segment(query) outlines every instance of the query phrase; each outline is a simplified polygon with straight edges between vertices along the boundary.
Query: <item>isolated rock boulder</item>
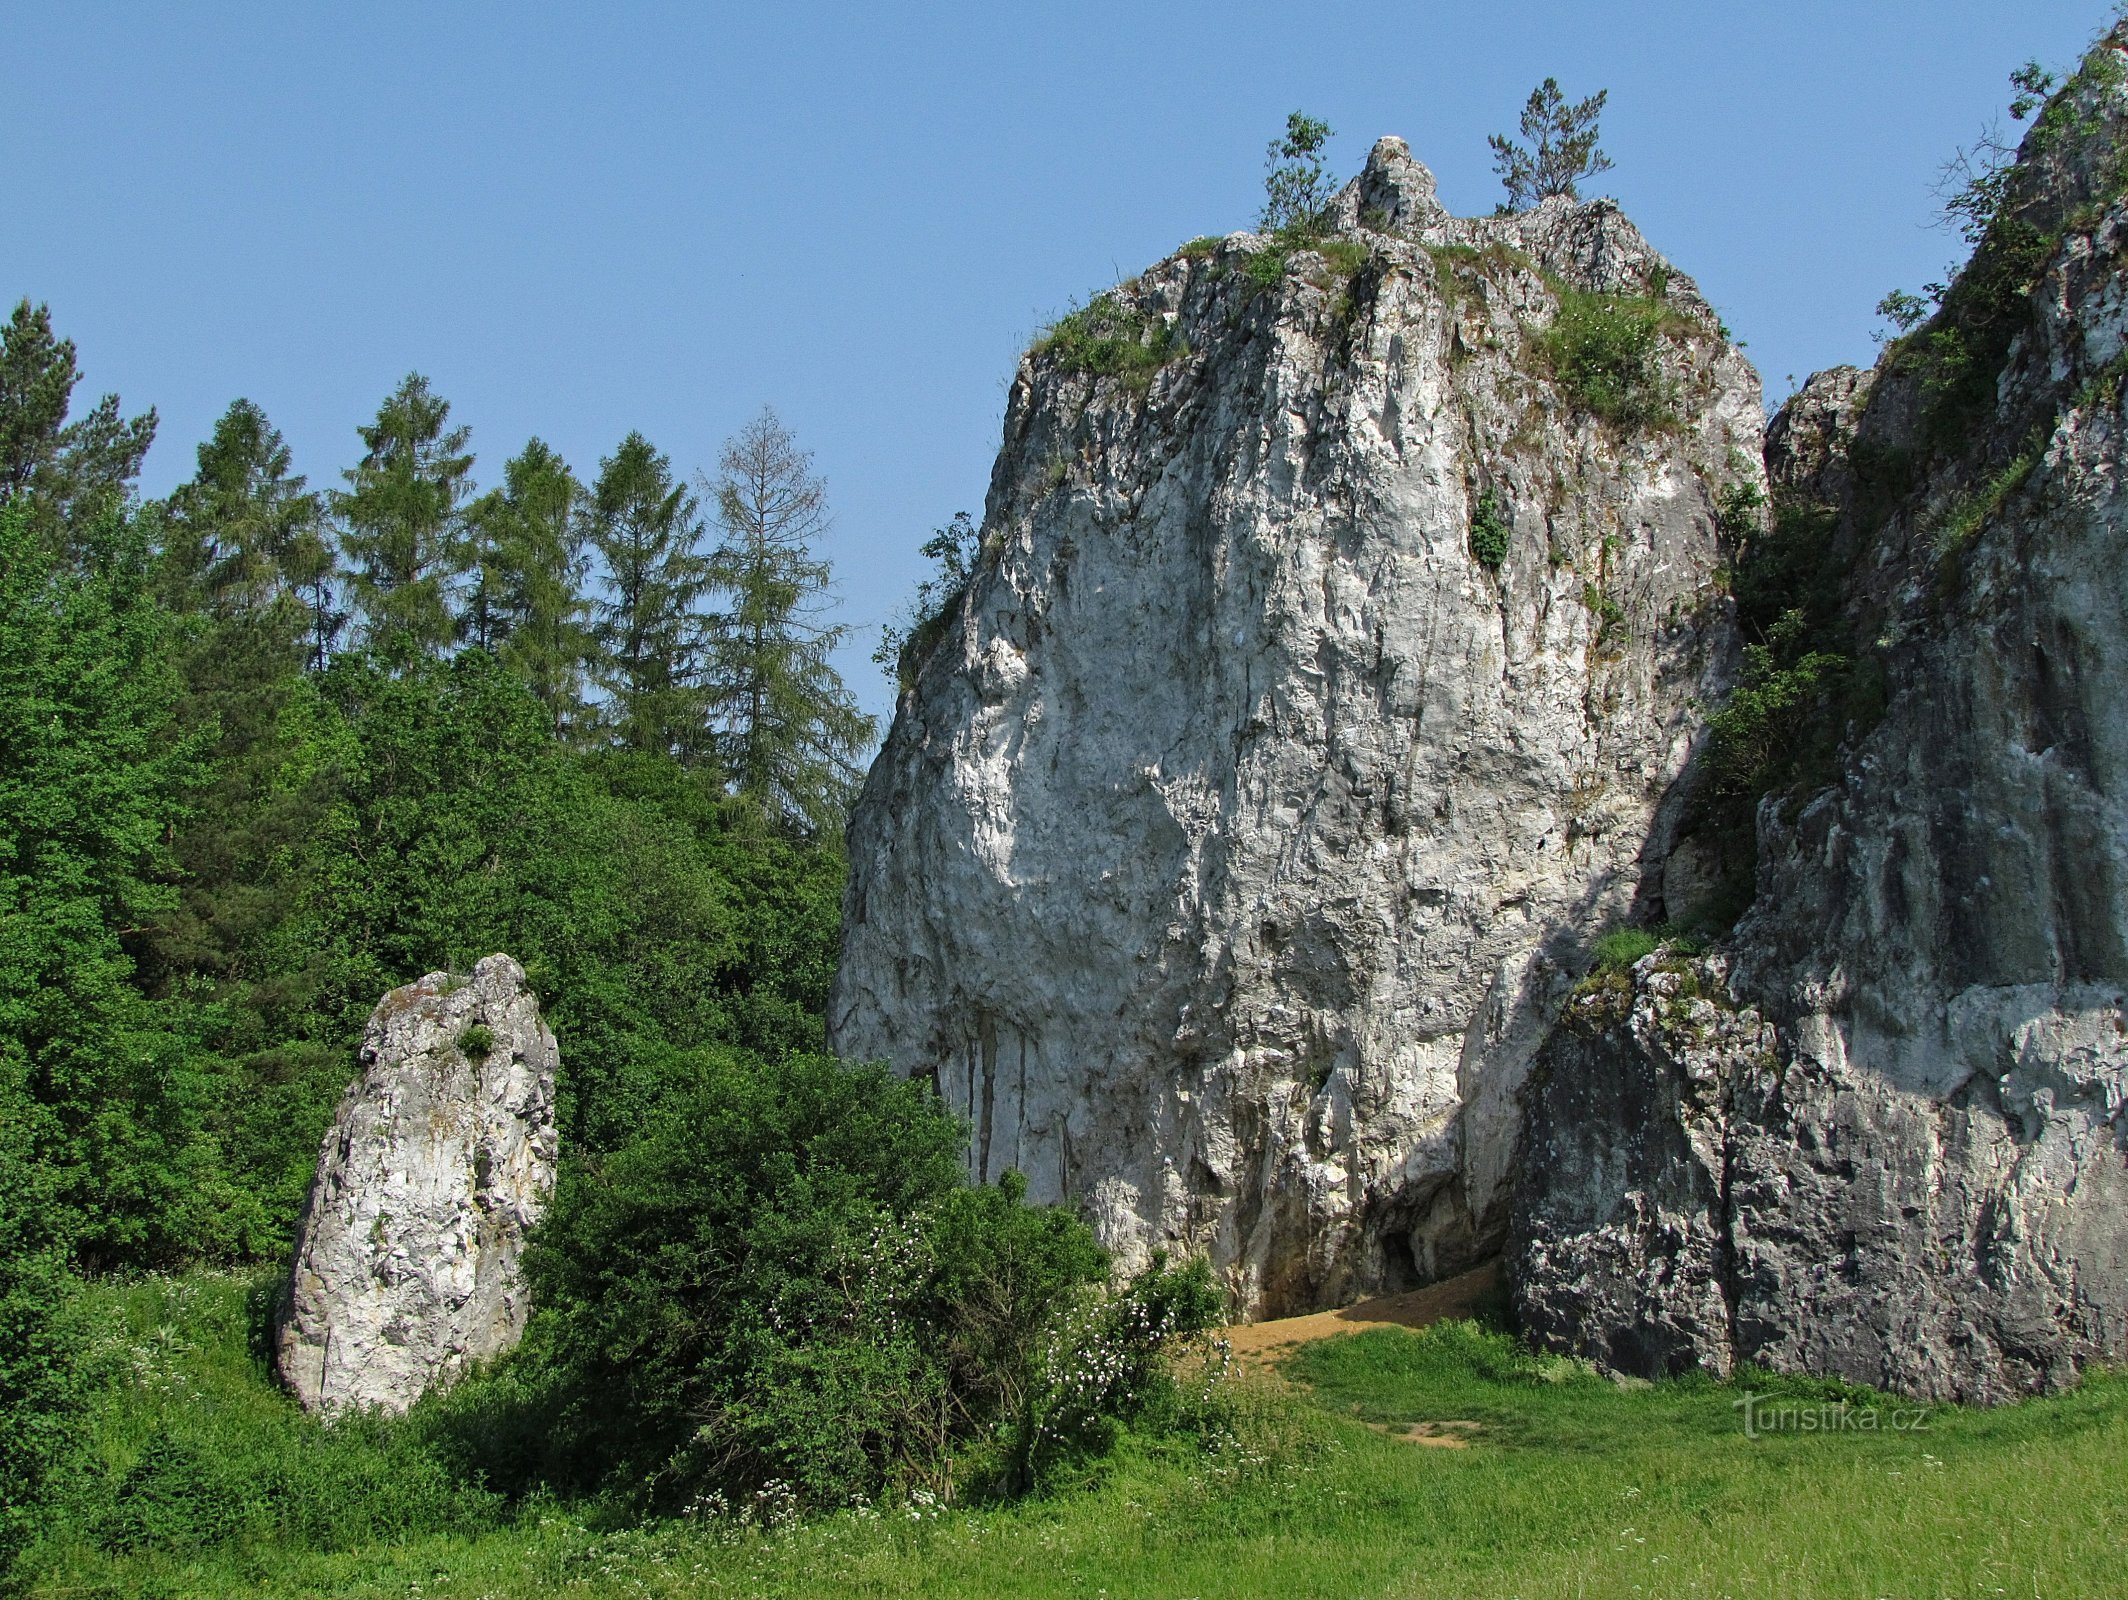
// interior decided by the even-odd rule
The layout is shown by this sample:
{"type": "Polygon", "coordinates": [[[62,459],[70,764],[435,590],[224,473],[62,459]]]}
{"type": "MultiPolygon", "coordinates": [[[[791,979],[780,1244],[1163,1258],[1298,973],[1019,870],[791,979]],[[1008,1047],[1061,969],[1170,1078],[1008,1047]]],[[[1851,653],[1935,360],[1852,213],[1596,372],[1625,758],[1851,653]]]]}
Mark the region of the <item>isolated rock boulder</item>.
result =
{"type": "Polygon", "coordinates": [[[356,1406],[402,1412],[430,1387],[517,1342],[530,1309],[518,1274],[521,1246],[553,1186],[557,1148],[554,1103],[558,1048],[519,965],[505,954],[480,960],[469,979],[437,971],[386,995],[373,1013],[361,1051],[362,1075],[345,1096],[325,1141],[298,1237],[293,1277],[277,1332],[279,1372],[307,1409],[329,1412],[356,1406]]]}

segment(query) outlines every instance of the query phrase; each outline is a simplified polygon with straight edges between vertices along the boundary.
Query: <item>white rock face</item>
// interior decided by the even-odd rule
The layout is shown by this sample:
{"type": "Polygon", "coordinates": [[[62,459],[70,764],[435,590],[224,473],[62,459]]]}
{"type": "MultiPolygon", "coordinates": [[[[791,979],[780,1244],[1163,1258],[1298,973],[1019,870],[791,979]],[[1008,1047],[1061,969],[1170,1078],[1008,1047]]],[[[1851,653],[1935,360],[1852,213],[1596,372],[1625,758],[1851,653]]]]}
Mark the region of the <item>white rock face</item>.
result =
{"type": "Polygon", "coordinates": [[[372,1016],[362,1049],[363,1075],[348,1091],[328,1133],[299,1235],[292,1287],[277,1334],[280,1373],[308,1409],[328,1412],[352,1406],[404,1412],[427,1388],[516,1343],[530,1310],[517,1271],[523,1240],[552,1188],[557,1147],[553,1101],[559,1049],[515,960],[496,954],[476,964],[470,981],[439,972],[385,995],[372,1016]]]}
{"type": "Polygon", "coordinates": [[[969,1164],[980,1179],[1017,1167],[1035,1199],[1081,1201],[1126,1266],[1164,1243],[1208,1251],[1250,1311],[1286,1312],[1451,1273],[1498,1248],[1516,1139],[1515,1094],[1591,934],[1658,886],[1699,702],[1725,684],[1733,646],[1715,505],[1727,486],[1762,483],[1760,387],[1690,282],[1669,269],[1611,204],[1554,202],[1512,219],[1452,220],[1399,140],[1384,140],[1335,208],[1347,261],[1304,253],[1268,288],[1251,279],[1252,235],[1169,259],[1115,293],[1128,312],[1187,343],[1146,385],[1085,372],[1038,346],[1017,374],[984,521],[986,556],[946,636],[924,661],[854,814],[844,953],[828,1016],[835,1049],[930,1077],[975,1129],[969,1164]],[[1549,373],[1542,334],[1560,314],[1563,290],[1658,296],[1656,419],[1626,427],[1590,416],[1549,373]],[[1512,532],[1497,571],[1473,557],[1470,530],[1485,495],[1512,532]]]}

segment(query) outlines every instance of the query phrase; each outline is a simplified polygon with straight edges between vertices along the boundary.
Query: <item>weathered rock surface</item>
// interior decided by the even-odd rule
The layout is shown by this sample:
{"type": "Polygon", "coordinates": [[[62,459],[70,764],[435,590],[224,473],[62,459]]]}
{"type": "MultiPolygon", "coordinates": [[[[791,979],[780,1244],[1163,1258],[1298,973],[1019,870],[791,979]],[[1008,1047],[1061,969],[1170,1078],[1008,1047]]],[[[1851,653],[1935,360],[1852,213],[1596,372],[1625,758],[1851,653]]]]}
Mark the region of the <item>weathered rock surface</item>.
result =
{"type": "Polygon", "coordinates": [[[1121,313],[1180,352],[1144,382],[1089,372],[1039,345],[1018,371],[984,519],[985,556],[946,636],[922,663],[853,817],[844,955],[829,1011],[833,1047],[930,1077],[976,1128],[970,1165],[984,1179],[1017,1167],[1035,1199],[1081,1201],[1125,1264],[1164,1244],[1208,1251],[1252,1312],[1289,1312],[1455,1272],[1499,1247],[1518,1127],[1515,1093],[1582,961],[1580,937],[1654,894],[1702,701],[1724,686],[1733,646],[1715,505],[1725,487],[1761,481],[1759,384],[1689,280],[1671,270],[1611,204],[1556,201],[1516,218],[1451,219],[1400,141],[1384,140],[1337,204],[1338,247],[1296,255],[1268,288],[1247,269],[1268,242],[1245,234],[1172,258],[1114,292],[1121,313]],[[1592,417],[1549,372],[1542,335],[1574,292],[1624,292],[1660,301],[1650,414],[1637,426],[1592,417]],[[1473,558],[1470,529],[1486,495],[1511,532],[1497,571],[1473,558]]]}
{"type": "Polygon", "coordinates": [[[428,1388],[517,1342],[529,1309],[517,1270],[523,1240],[552,1187],[557,1147],[553,1101],[559,1049],[515,960],[494,954],[475,965],[470,981],[439,972],[385,995],[372,1016],[361,1052],[363,1075],[348,1091],[328,1133],[299,1235],[293,1279],[277,1333],[280,1373],[308,1409],[329,1411],[364,1406],[402,1412],[428,1388]]]}
{"type": "Polygon", "coordinates": [[[1726,1376],[1735,1360],[1730,1182],[1735,1099],[1777,1065],[1775,1031],[1755,1012],[1733,1004],[1721,960],[1687,960],[1662,950],[1626,971],[1591,979],[1573,996],[1526,1089],[1525,1180],[1517,1185],[1506,1258],[1522,1324],[1530,1336],[1639,1376],[1671,1375],[1695,1368],[1726,1376]]]}
{"type": "MultiPolygon", "coordinates": [[[[1831,788],[1759,809],[1758,899],[1734,938],[1734,989],[1780,1027],[1777,1069],[1651,1026],[1646,972],[1625,1017],[1591,1039],[1562,1034],[1548,1049],[1530,1099],[1533,1122],[1568,1158],[1528,1166],[1511,1269],[1518,1301],[1552,1340],[1638,1372],[1748,1360],[1931,1395],[1990,1400],[2067,1381],[2083,1361],[2128,1355],[2128,610],[2121,375],[2128,362],[2128,205],[2095,206],[2102,163],[2061,148],[2031,222],[2062,237],[2033,288],[1996,384],[1948,443],[1927,425],[1932,392],[1915,362],[1888,355],[1871,385],[1850,371],[1815,378],[1771,431],[1774,485],[1832,498],[1852,595],[1848,621],[1858,652],[1885,685],[1882,713],[1852,740],[1831,788]],[[1856,487],[1863,460],[1878,463],[1869,493],[1856,487]]],[[[2116,89],[2085,123],[2112,140],[2125,115],[2116,89]]]]}

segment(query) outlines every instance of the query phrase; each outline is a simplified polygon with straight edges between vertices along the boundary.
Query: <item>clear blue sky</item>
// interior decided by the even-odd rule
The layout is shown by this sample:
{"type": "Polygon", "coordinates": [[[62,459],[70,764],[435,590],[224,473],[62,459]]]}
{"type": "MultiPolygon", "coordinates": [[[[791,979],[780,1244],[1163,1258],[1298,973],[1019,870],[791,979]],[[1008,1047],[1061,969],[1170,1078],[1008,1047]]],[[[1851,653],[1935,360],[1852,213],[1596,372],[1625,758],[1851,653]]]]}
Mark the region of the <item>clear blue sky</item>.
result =
{"type": "Polygon", "coordinates": [[[190,473],[193,448],[237,395],[263,404],[314,483],[332,483],[360,451],[354,430],[405,371],[424,371],[472,430],[484,482],[534,433],[589,475],[627,429],[640,428],[685,469],[712,468],[722,440],[767,402],[779,409],[829,480],[842,617],[859,630],[844,667],[872,709],[889,706],[868,649],[919,573],[915,547],[957,508],[979,512],[1015,355],[1045,320],[1194,235],[1249,225],[1259,197],[1264,145],[1296,106],[1330,121],[1341,176],[1381,133],[1404,135],[1458,212],[1489,211],[1496,194],[1484,135],[1511,127],[1531,85],[1554,74],[1571,95],[1609,88],[1607,189],[1722,311],[1779,396],[1793,374],[1873,357],[1871,308],[1886,290],[1940,276],[1955,242],[1930,226],[1937,167],[2007,101],[2006,73],[2029,55],[2064,64],[2105,18],[2095,0],[1435,4],[723,5],[130,5],[8,4],[8,91],[0,99],[0,294],[44,300],[79,347],[88,390],[161,412],[145,487],[159,494],[190,473]]]}

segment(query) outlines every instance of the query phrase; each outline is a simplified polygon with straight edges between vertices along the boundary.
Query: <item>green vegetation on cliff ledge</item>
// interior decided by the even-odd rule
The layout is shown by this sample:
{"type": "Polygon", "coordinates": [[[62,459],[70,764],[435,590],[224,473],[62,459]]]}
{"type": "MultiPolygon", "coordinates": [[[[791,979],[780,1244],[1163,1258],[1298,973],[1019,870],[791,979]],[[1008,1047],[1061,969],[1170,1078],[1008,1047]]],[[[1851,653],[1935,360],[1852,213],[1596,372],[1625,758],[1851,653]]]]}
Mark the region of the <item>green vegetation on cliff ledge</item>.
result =
{"type": "Polygon", "coordinates": [[[1671,422],[1673,399],[1660,373],[1660,341],[1684,322],[1656,292],[1640,295],[1590,293],[1558,284],[1558,308],[1552,322],[1534,336],[1534,347],[1567,397],[1580,408],[1617,427],[1628,430],[1659,428],[1671,422]]]}
{"type": "Polygon", "coordinates": [[[1150,315],[1124,297],[1123,291],[1108,291],[1061,317],[1034,345],[1036,355],[1049,357],[1066,373],[1118,378],[1129,388],[1142,391],[1165,364],[1188,353],[1188,347],[1172,322],[1150,315]]]}

